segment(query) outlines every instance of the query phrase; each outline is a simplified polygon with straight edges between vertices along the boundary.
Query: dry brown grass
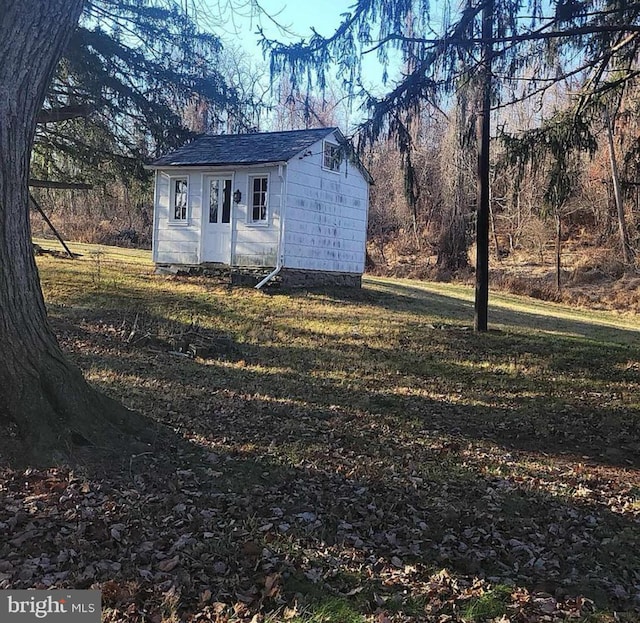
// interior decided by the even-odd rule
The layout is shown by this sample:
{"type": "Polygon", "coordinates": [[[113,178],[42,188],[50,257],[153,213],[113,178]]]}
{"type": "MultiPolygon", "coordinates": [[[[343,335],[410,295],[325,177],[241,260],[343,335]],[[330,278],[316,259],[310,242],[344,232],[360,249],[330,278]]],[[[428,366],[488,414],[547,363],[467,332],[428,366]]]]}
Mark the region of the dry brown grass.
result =
{"type": "Polygon", "coordinates": [[[634,268],[625,267],[618,257],[617,248],[580,247],[576,244],[566,243],[567,250],[563,255],[561,282],[561,290],[557,291],[555,272],[551,257],[544,263],[533,261],[527,256],[523,254],[511,256],[502,262],[494,264],[492,286],[499,290],[589,309],[616,311],[624,313],[637,313],[640,309],[640,277],[634,268]]]}
{"type": "MultiPolygon", "coordinates": [[[[517,251],[498,261],[493,254],[490,263],[492,289],[551,302],[563,303],[582,308],[630,313],[640,313],[640,276],[633,267],[625,267],[619,258],[618,248],[583,244],[577,241],[569,241],[564,244],[562,259],[561,290],[557,290],[553,248],[547,247],[543,253],[531,251],[517,251]]],[[[372,275],[399,277],[435,281],[472,283],[474,278],[473,268],[462,274],[454,275],[441,270],[437,265],[437,258],[426,245],[422,252],[410,249],[405,241],[399,244],[391,241],[384,246],[384,257],[380,250],[380,245],[372,245],[369,251],[375,265],[369,271],[372,275]]],[[[475,246],[471,247],[469,255],[471,266],[475,256],[475,246]]]]}

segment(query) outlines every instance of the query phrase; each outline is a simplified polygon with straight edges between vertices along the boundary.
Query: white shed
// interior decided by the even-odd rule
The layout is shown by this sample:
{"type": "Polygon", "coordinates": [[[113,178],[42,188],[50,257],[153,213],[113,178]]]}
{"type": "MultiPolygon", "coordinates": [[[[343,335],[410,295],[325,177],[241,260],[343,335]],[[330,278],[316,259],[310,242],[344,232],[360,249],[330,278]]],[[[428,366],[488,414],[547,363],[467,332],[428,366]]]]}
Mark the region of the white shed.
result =
{"type": "Polygon", "coordinates": [[[364,270],[370,176],[355,155],[349,143],[336,127],[306,130],[230,135],[204,135],[152,163],[149,168],[155,170],[153,242],[153,259],[157,266],[174,268],[217,265],[242,268],[264,268],[264,283],[279,273],[286,284],[301,285],[320,283],[359,284],[364,270]]]}

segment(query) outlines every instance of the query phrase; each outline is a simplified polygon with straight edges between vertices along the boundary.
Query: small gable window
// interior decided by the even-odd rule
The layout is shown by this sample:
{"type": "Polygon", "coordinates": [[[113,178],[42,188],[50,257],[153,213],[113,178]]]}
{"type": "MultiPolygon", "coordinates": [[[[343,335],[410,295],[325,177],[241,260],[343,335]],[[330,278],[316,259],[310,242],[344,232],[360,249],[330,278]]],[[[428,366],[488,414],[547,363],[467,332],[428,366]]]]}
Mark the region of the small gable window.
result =
{"type": "Polygon", "coordinates": [[[171,208],[172,220],[180,222],[186,223],[188,218],[188,178],[184,177],[185,178],[171,178],[171,208]]]}
{"type": "Polygon", "coordinates": [[[257,223],[266,224],[268,219],[268,176],[256,176],[250,178],[250,222],[257,223]]]}
{"type": "Polygon", "coordinates": [[[341,149],[338,145],[325,141],[323,149],[323,168],[332,171],[339,172],[342,158],[341,153],[341,149]]]}

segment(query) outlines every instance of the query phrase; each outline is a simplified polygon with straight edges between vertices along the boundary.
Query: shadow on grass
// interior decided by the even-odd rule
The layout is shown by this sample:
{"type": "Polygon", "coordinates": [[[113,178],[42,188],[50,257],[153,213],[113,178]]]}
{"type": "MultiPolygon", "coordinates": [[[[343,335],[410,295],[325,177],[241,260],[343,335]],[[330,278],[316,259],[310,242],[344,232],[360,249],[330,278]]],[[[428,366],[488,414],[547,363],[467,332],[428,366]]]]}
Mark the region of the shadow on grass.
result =
{"type": "MultiPolygon", "coordinates": [[[[518,462],[497,464],[481,454],[487,443],[535,452],[553,462],[553,453],[572,453],[608,465],[638,464],[638,419],[633,400],[619,394],[636,390],[637,333],[603,326],[595,336],[591,324],[500,309],[503,330],[477,336],[462,329],[470,320],[468,302],[403,286],[392,293],[372,291],[278,295],[282,309],[275,310],[266,296],[262,308],[244,307],[218,293],[178,297],[167,288],[146,307],[143,293],[120,286],[112,293],[103,293],[107,309],[54,309],[55,327],[66,349],[101,388],[170,428],[161,446],[131,462],[124,474],[132,505],[111,506],[93,519],[88,535],[68,531],[61,543],[71,549],[89,541],[96,561],[128,560],[117,574],[118,580],[181,585],[184,609],[196,609],[200,592],[211,587],[222,601],[234,600],[273,573],[281,574],[286,599],[296,591],[344,596],[357,589],[348,599],[364,614],[376,611],[375,596],[395,597],[424,584],[435,570],[445,567],[468,579],[479,576],[556,594],[586,594],[605,607],[632,608],[639,567],[637,526],[631,516],[611,512],[600,500],[572,498],[573,476],[558,476],[559,486],[553,495],[520,478],[518,462]],[[201,362],[174,355],[166,347],[128,347],[119,327],[129,328],[140,308],[151,326],[168,323],[158,308],[219,317],[234,348],[201,362]],[[370,312],[383,309],[391,312],[389,326],[339,336],[321,331],[323,314],[340,315],[353,326],[370,312]],[[307,296],[321,303],[309,326],[299,327],[286,304],[307,296]],[[152,551],[140,555],[136,544],[153,541],[154,551],[181,558],[177,571],[161,571],[152,551]],[[109,537],[112,523],[125,525],[125,540],[109,537]],[[261,329],[248,341],[247,326],[261,329]],[[176,549],[175,535],[189,535],[176,549]],[[342,304],[338,310],[328,308],[338,299],[342,304]],[[533,335],[520,327],[538,327],[533,335]]],[[[60,550],[61,539],[47,533],[37,547],[51,557],[60,550]]],[[[98,582],[112,580],[115,572],[96,566],[98,582]]],[[[187,331],[190,325],[171,319],[172,329],[187,331]]]]}
{"type": "MultiPolygon", "coordinates": [[[[594,311],[592,319],[582,321],[575,318],[567,318],[561,306],[533,299],[506,295],[496,295],[489,303],[489,316],[490,334],[492,325],[508,330],[524,329],[548,332],[589,341],[608,342],[640,346],[640,328],[626,328],[616,325],[605,317],[612,315],[594,311]],[[539,310],[535,313],[508,308],[508,300],[517,300],[531,308],[539,310]]],[[[438,316],[450,321],[462,322],[462,326],[472,327],[473,323],[473,291],[469,289],[466,296],[456,296],[433,292],[427,286],[413,285],[374,279],[366,283],[361,292],[344,289],[323,292],[328,299],[347,303],[358,302],[381,306],[390,311],[406,312],[420,316],[438,316]]]]}
{"type": "MultiPolygon", "coordinates": [[[[80,363],[98,373],[102,388],[170,427],[160,447],[132,462],[124,483],[114,486],[126,492],[131,507],[120,504],[104,505],[108,513],[94,515],[88,527],[69,527],[65,514],[59,517],[63,539],[49,532],[38,542],[38,555],[53,558],[62,548],[83,551],[88,542],[91,548],[82,564],[92,564],[91,582],[140,582],[140,576],[154,586],[180,586],[182,609],[195,612],[202,591],[213,590],[215,599],[234,602],[241,594],[249,605],[261,598],[259,593],[245,597],[252,586],[262,587],[270,574],[280,574],[284,598],[292,604],[295,591],[314,596],[342,596],[361,614],[375,613],[379,596],[395,601],[402,612],[408,588],[415,598],[437,570],[445,567],[461,578],[481,577],[563,597],[581,594],[593,599],[603,608],[631,608],[638,577],[640,543],[635,521],[600,506],[534,490],[503,473],[491,474],[475,465],[463,448],[442,444],[440,433],[465,436],[465,421],[474,418],[477,423],[466,431],[469,438],[479,437],[477,420],[488,418],[490,410],[450,405],[435,400],[384,396],[388,403],[374,404],[380,393],[323,381],[323,387],[314,387],[312,371],[294,372],[301,349],[282,347],[279,357],[290,364],[290,372],[271,374],[246,362],[273,359],[275,354],[267,348],[247,347],[244,367],[232,361],[202,363],[143,349],[126,350],[117,340],[105,339],[103,331],[77,331],[66,343],[80,363]],[[118,571],[92,563],[124,560],[118,571]],[[180,562],[175,571],[159,564],[177,555],[180,562]],[[139,543],[152,543],[153,549],[140,555],[139,543]],[[113,536],[112,525],[120,526],[117,540],[113,536]]],[[[76,564],[72,559],[57,566],[64,571],[76,564]]]]}
{"type": "MultiPolygon", "coordinates": [[[[381,417],[397,426],[410,426],[417,434],[438,434],[492,442],[504,447],[548,453],[569,453],[604,464],[626,466],[639,464],[640,419],[636,410],[637,367],[630,365],[639,354],[634,348],[607,342],[607,359],[600,357],[605,344],[541,333],[499,333],[476,335],[453,328],[433,329],[413,319],[402,330],[371,347],[367,335],[353,338],[347,347],[344,339],[300,329],[276,317],[271,322],[279,325],[279,338],[260,343],[240,343],[227,338],[229,346],[206,362],[185,360],[168,353],[168,343],[162,351],[127,346],[119,339],[101,336],[101,329],[122,324],[124,316],[83,310],[83,315],[99,325],[96,332],[85,331],[81,341],[103,340],[112,353],[104,353],[99,366],[131,375],[127,382],[158,386],[166,401],[190,401],[193,414],[200,414],[220,392],[233,392],[222,401],[262,395],[276,420],[301,404],[325,418],[335,410],[381,417]],[[287,338],[298,345],[284,344],[287,338]]],[[[77,355],[84,370],[98,364],[91,348],[77,355]]],[[[147,314],[146,321],[150,326],[162,326],[166,319],[147,314]]],[[[187,331],[190,326],[171,320],[173,331],[187,331]]]]}

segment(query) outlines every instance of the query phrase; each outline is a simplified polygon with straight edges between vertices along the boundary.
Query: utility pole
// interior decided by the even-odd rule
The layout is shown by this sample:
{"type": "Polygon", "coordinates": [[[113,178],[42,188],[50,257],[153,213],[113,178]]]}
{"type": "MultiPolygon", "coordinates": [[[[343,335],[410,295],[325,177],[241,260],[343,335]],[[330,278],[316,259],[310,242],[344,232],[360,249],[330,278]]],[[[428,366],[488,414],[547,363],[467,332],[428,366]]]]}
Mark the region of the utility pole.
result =
{"type": "Polygon", "coordinates": [[[478,161],[478,189],[479,199],[477,211],[476,232],[476,272],[474,318],[474,328],[477,333],[487,331],[488,325],[489,254],[490,179],[490,136],[491,94],[492,80],[491,69],[493,49],[493,0],[485,0],[482,11],[481,50],[482,95],[482,106],[480,124],[480,145],[478,161]]]}

